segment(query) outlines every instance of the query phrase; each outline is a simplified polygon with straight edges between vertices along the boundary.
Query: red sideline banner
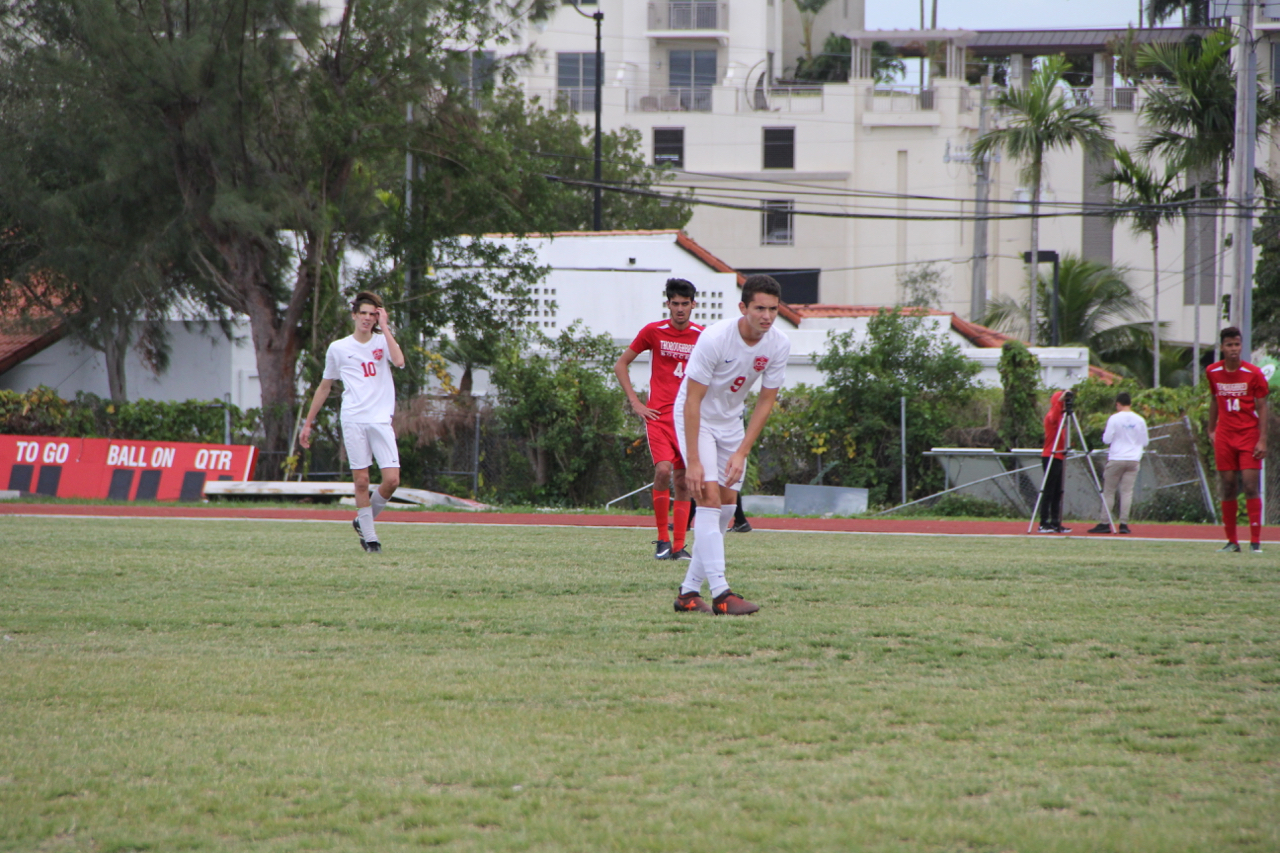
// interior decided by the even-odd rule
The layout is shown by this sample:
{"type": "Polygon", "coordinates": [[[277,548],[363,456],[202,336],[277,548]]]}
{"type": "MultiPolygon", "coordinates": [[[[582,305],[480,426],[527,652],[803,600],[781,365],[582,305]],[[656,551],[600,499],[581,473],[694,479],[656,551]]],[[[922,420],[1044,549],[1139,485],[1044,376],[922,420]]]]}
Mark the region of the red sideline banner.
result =
{"type": "Polygon", "coordinates": [[[124,500],[202,500],[205,480],[251,480],[257,451],[253,446],[98,439],[0,435],[0,488],[49,496],[124,500]]]}

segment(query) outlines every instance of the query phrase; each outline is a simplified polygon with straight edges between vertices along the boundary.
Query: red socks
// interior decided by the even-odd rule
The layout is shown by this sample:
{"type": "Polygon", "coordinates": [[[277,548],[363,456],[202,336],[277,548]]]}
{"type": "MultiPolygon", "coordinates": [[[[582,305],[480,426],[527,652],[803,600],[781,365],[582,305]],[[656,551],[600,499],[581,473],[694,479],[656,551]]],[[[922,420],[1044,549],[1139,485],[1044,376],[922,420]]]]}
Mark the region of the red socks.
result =
{"type": "Polygon", "coordinates": [[[1223,523],[1228,543],[1238,543],[1237,527],[1238,507],[1238,500],[1222,500],[1223,523]]]}
{"type": "Polygon", "coordinates": [[[1260,544],[1260,540],[1262,516],[1262,498],[1246,498],[1246,510],[1249,524],[1250,542],[1253,544],[1260,544]]]}
{"type": "Polygon", "coordinates": [[[691,500],[677,500],[673,503],[675,507],[674,518],[674,527],[672,544],[673,554],[684,548],[689,518],[691,512],[691,500]]]}
{"type": "Polygon", "coordinates": [[[655,489],[652,494],[652,500],[659,541],[669,541],[669,533],[668,528],[669,520],[670,490],[659,491],[655,489]]]}

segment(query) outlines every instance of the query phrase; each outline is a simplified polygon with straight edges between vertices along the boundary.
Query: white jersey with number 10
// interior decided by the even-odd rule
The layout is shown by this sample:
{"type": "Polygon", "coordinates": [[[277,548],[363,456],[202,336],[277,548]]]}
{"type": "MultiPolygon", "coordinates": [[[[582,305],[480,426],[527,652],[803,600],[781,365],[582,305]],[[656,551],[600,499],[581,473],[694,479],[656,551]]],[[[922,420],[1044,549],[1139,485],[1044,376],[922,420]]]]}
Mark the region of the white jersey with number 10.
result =
{"type": "Polygon", "coordinates": [[[361,344],[352,335],[335,341],[328,346],[323,379],[343,381],[340,419],[354,423],[390,423],[395,409],[395,393],[385,336],[375,333],[367,343],[361,344]]]}

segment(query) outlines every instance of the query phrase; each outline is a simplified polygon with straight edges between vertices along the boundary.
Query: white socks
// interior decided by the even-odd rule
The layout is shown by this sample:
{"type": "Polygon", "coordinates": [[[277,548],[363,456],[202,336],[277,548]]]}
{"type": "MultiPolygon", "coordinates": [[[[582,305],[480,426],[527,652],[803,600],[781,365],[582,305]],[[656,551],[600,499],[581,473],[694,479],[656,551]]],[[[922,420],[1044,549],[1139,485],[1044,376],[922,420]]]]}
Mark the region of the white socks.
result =
{"type": "Polygon", "coordinates": [[[681,587],[682,593],[700,592],[704,580],[710,584],[710,591],[713,598],[728,590],[729,586],[725,578],[724,535],[728,522],[733,516],[736,508],[733,503],[719,508],[698,506],[694,521],[695,542],[692,559],[681,587]]]}
{"type": "Polygon", "coordinates": [[[375,520],[388,503],[388,499],[383,497],[378,488],[371,489],[371,503],[372,515],[375,520]]]}
{"type": "Polygon", "coordinates": [[[361,535],[366,542],[377,541],[377,537],[374,524],[374,513],[372,507],[362,507],[357,509],[357,522],[360,528],[361,535]]]}
{"type": "Polygon", "coordinates": [[[729,528],[736,514],[736,504],[721,505],[720,531],[724,532],[729,528]]]}

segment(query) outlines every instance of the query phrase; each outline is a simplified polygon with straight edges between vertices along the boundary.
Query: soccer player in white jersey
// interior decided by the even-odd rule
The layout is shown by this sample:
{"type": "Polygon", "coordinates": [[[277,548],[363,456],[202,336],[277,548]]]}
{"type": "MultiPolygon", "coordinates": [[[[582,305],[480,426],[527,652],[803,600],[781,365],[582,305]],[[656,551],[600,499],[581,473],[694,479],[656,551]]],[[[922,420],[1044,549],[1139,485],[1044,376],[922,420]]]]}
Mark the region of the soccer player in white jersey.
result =
{"type": "Polygon", "coordinates": [[[780,285],[770,276],[754,275],[747,278],[742,288],[741,317],[722,320],[703,331],[692,353],[675,403],[675,422],[686,466],[686,480],[697,503],[694,528],[696,537],[692,558],[674,606],[677,612],[713,613],[719,615],[749,615],[760,608],[731,591],[725,575],[724,536],[735,511],[737,494],[743,482],[748,454],[762,431],[783,383],[791,345],[785,335],[774,327],[781,297],[780,285]],[[758,379],[762,381],[759,397],[744,430],[743,420],[746,399],[758,379]],[[703,583],[708,583],[713,600],[709,607],[700,595],[703,583]]]}
{"type": "Polygon", "coordinates": [[[354,480],[357,518],[352,522],[363,548],[369,552],[381,552],[374,522],[399,485],[400,464],[392,420],[395,408],[395,395],[390,366],[402,368],[406,362],[403,353],[392,333],[387,313],[379,296],[369,292],[360,292],[352,303],[354,334],[329,344],[323,377],[314,395],[300,435],[301,446],[309,449],[312,423],[328,396],[335,379],[343,382],[340,419],[344,443],[354,480]],[[371,495],[369,467],[376,457],[381,473],[380,487],[371,495]]]}

